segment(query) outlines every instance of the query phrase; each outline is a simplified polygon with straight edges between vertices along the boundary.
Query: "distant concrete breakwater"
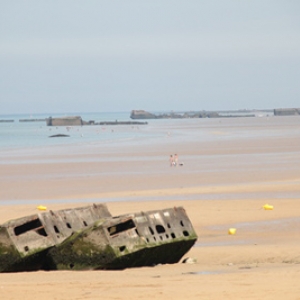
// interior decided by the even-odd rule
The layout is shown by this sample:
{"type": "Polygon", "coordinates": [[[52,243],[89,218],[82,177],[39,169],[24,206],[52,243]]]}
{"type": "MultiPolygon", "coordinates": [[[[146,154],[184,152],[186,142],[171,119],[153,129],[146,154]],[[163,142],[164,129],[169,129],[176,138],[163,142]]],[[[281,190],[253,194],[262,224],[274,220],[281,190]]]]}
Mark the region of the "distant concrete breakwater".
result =
{"type": "MultiPolygon", "coordinates": [[[[300,116],[300,108],[278,108],[280,109],[252,110],[238,110],[216,111],[198,111],[180,112],[158,113],[153,113],[143,110],[131,110],[130,118],[134,120],[163,119],[174,119],[197,118],[223,118],[246,117],[269,116],[300,116]]],[[[103,121],[97,122],[93,120],[85,121],[79,116],[71,116],[69,117],[61,117],[37,118],[19,119],[19,122],[46,122],[46,126],[73,126],[96,125],[147,125],[147,122],[135,121],[103,121]]],[[[13,119],[0,119],[0,123],[12,123],[16,121],[13,119]]]]}
{"type": "Polygon", "coordinates": [[[196,118],[222,118],[245,117],[254,117],[263,115],[286,116],[296,116],[300,115],[300,108],[286,108],[282,109],[257,110],[241,110],[219,111],[194,111],[178,113],[179,112],[161,113],[156,114],[143,110],[132,110],[131,115],[130,114],[131,119],[173,119],[196,118]]]}
{"type": "MultiPolygon", "coordinates": [[[[144,125],[148,124],[147,122],[135,121],[117,121],[119,120],[111,121],[103,121],[97,122],[93,120],[88,121],[84,121],[80,116],[71,116],[69,117],[62,117],[52,118],[52,117],[41,119],[19,119],[19,122],[46,122],[47,127],[48,126],[74,126],[95,125],[103,125],[101,126],[108,125],[144,125]]],[[[16,121],[13,119],[0,119],[0,123],[12,123],[16,121]]]]}
{"type": "MultiPolygon", "coordinates": [[[[42,118],[44,119],[35,119],[29,118],[31,119],[19,119],[19,122],[43,122],[47,119],[42,118]]],[[[3,123],[12,123],[16,121],[13,119],[0,119],[0,122],[3,123]]]]}
{"type": "Polygon", "coordinates": [[[46,122],[47,126],[74,126],[95,125],[144,125],[148,124],[147,122],[131,121],[117,121],[119,120],[112,121],[108,121],[96,122],[93,120],[89,121],[85,121],[79,116],[75,116],[71,117],[66,117],[54,118],[50,117],[46,119],[46,122]]]}

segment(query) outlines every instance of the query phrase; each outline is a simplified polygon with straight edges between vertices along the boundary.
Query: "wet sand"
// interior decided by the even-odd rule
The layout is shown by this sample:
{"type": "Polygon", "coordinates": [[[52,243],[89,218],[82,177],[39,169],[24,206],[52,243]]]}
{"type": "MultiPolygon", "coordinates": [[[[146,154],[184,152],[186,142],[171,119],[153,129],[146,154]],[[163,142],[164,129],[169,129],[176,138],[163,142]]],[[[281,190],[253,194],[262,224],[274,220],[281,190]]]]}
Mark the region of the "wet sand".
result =
{"type": "Polygon", "coordinates": [[[199,236],[197,243],[185,257],[196,258],[197,264],[187,264],[161,265],[150,268],[127,269],[123,271],[43,272],[0,274],[0,291],[3,299],[148,299],[200,299],[300,299],[300,154],[300,118],[294,117],[269,118],[243,118],[218,120],[174,121],[164,127],[153,126],[152,130],[162,131],[161,137],[150,141],[131,144],[75,146],[70,149],[56,147],[46,151],[14,151],[10,153],[1,153],[0,178],[0,222],[37,212],[36,205],[45,205],[50,209],[59,209],[84,205],[104,201],[113,215],[123,213],[176,206],[184,206],[199,236]],[[178,153],[181,166],[169,167],[169,154],[178,153]],[[274,209],[269,211],[262,209],[266,203],[273,205],[274,209]],[[228,228],[236,228],[236,235],[228,235],[228,228]]]}

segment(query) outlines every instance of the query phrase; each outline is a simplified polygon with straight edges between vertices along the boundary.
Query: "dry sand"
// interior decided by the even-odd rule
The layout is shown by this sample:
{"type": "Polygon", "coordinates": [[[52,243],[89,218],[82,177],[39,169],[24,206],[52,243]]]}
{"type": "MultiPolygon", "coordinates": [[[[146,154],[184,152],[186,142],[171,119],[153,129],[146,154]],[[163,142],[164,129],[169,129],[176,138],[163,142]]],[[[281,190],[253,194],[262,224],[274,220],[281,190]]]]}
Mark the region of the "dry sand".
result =
{"type": "Polygon", "coordinates": [[[126,144],[105,147],[95,146],[53,150],[37,154],[20,151],[2,154],[0,169],[0,223],[36,212],[37,204],[45,205],[50,209],[59,209],[84,205],[96,202],[105,202],[113,215],[123,213],[176,206],[184,206],[199,236],[198,242],[185,257],[196,258],[197,264],[187,264],[161,265],[150,268],[139,268],[120,271],[65,271],[0,274],[0,299],[167,299],[300,299],[300,118],[274,118],[260,118],[194,121],[188,122],[180,121],[160,130],[167,132],[162,138],[153,142],[132,145],[126,144]],[[179,160],[184,166],[169,167],[168,157],[175,152],[179,154],[179,160]],[[273,205],[275,209],[268,211],[262,208],[267,203],[273,205]],[[235,235],[228,235],[228,229],[233,227],[237,230],[235,235]]]}

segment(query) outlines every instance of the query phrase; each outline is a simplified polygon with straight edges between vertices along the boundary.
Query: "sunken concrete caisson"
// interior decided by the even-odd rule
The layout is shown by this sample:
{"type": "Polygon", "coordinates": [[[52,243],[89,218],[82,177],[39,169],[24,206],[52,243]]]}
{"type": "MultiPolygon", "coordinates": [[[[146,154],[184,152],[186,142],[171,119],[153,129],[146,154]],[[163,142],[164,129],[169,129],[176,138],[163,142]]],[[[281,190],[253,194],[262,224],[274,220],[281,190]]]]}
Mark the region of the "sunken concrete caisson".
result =
{"type": "Polygon", "coordinates": [[[73,209],[69,209],[39,213],[21,218],[12,220],[5,223],[0,226],[0,272],[7,272],[30,271],[43,269],[47,269],[46,255],[50,248],[59,245],[66,239],[79,230],[87,228],[101,218],[107,218],[112,217],[105,204],[101,204],[73,209]]]}
{"type": "Polygon", "coordinates": [[[78,270],[87,269],[121,269],[133,267],[150,266],[161,264],[168,264],[177,263],[188,250],[193,246],[197,239],[197,236],[185,211],[182,207],[161,210],[135,213],[106,219],[97,222],[91,227],[73,235],[56,247],[50,249],[48,253],[48,261],[52,261],[52,269],[74,269],[78,270]]]}
{"type": "Polygon", "coordinates": [[[0,229],[0,263],[2,272],[10,272],[36,270],[40,269],[47,270],[123,269],[132,267],[151,266],[159,264],[167,264],[177,263],[187,253],[197,240],[197,235],[183,207],[177,207],[160,210],[132,213],[114,217],[109,213],[105,205],[92,205],[84,208],[43,213],[8,222],[2,225],[0,229]]]}

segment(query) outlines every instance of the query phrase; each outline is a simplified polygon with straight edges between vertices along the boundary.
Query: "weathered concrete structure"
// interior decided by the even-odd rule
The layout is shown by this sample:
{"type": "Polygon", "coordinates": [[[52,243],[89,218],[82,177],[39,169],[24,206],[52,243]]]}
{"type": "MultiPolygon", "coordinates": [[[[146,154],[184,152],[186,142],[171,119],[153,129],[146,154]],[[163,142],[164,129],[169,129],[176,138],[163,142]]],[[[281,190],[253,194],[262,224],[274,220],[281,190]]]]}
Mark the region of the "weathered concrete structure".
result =
{"type": "Polygon", "coordinates": [[[274,109],[274,115],[277,116],[295,116],[300,115],[300,108],[281,108],[279,109],[274,109]]]}
{"type": "Polygon", "coordinates": [[[112,217],[104,204],[95,205],[79,208],[45,212],[6,222],[0,228],[0,272],[14,272],[23,271],[68,269],[66,270],[103,269],[122,269],[126,268],[178,262],[187,251],[193,246],[197,239],[196,233],[183,207],[178,207],[154,211],[135,213],[112,217]]]}
{"type": "Polygon", "coordinates": [[[36,119],[38,118],[32,119],[33,118],[29,119],[19,119],[19,122],[42,122],[46,120],[44,119],[36,119]]]}
{"type": "Polygon", "coordinates": [[[79,116],[73,116],[71,117],[60,117],[54,118],[50,117],[46,119],[46,122],[47,126],[82,126],[84,123],[81,117],[79,116]]]}
{"type": "Polygon", "coordinates": [[[104,121],[96,123],[94,124],[97,125],[145,125],[149,124],[146,122],[130,121],[119,121],[115,120],[117,121],[104,121]]]}
{"type": "Polygon", "coordinates": [[[133,119],[155,119],[157,118],[156,115],[153,114],[143,110],[132,110],[131,113],[130,118],[133,119]]]}
{"type": "Polygon", "coordinates": [[[0,123],[12,123],[15,121],[12,119],[0,119],[0,123]]]}
{"type": "Polygon", "coordinates": [[[50,269],[73,269],[77,270],[92,269],[122,269],[132,267],[151,266],[159,264],[167,264],[177,263],[188,250],[193,246],[197,239],[197,235],[185,211],[182,207],[176,207],[167,209],[154,211],[135,213],[117,217],[110,218],[97,222],[91,227],[72,236],[60,245],[49,250],[47,260],[52,262],[50,264],[50,269]]]}
{"type": "Polygon", "coordinates": [[[76,116],[72,117],[60,117],[54,118],[50,117],[46,119],[46,122],[47,126],[73,126],[94,125],[146,125],[147,123],[148,122],[128,121],[117,121],[119,120],[111,121],[107,121],[97,122],[93,120],[87,121],[81,120],[83,119],[79,116],[76,116]]]}
{"type": "Polygon", "coordinates": [[[133,119],[175,119],[198,118],[216,118],[243,117],[255,117],[255,115],[256,111],[205,111],[201,111],[177,112],[163,113],[157,114],[153,114],[143,110],[133,110],[131,113],[130,117],[133,119]]]}
{"type": "Polygon", "coordinates": [[[69,209],[57,211],[52,211],[40,213],[14,220],[8,221],[0,226],[0,272],[9,272],[37,270],[47,268],[45,258],[46,252],[52,247],[59,244],[69,237],[75,232],[91,225],[99,219],[111,217],[106,205],[100,204],[74,209],[69,209]]]}

